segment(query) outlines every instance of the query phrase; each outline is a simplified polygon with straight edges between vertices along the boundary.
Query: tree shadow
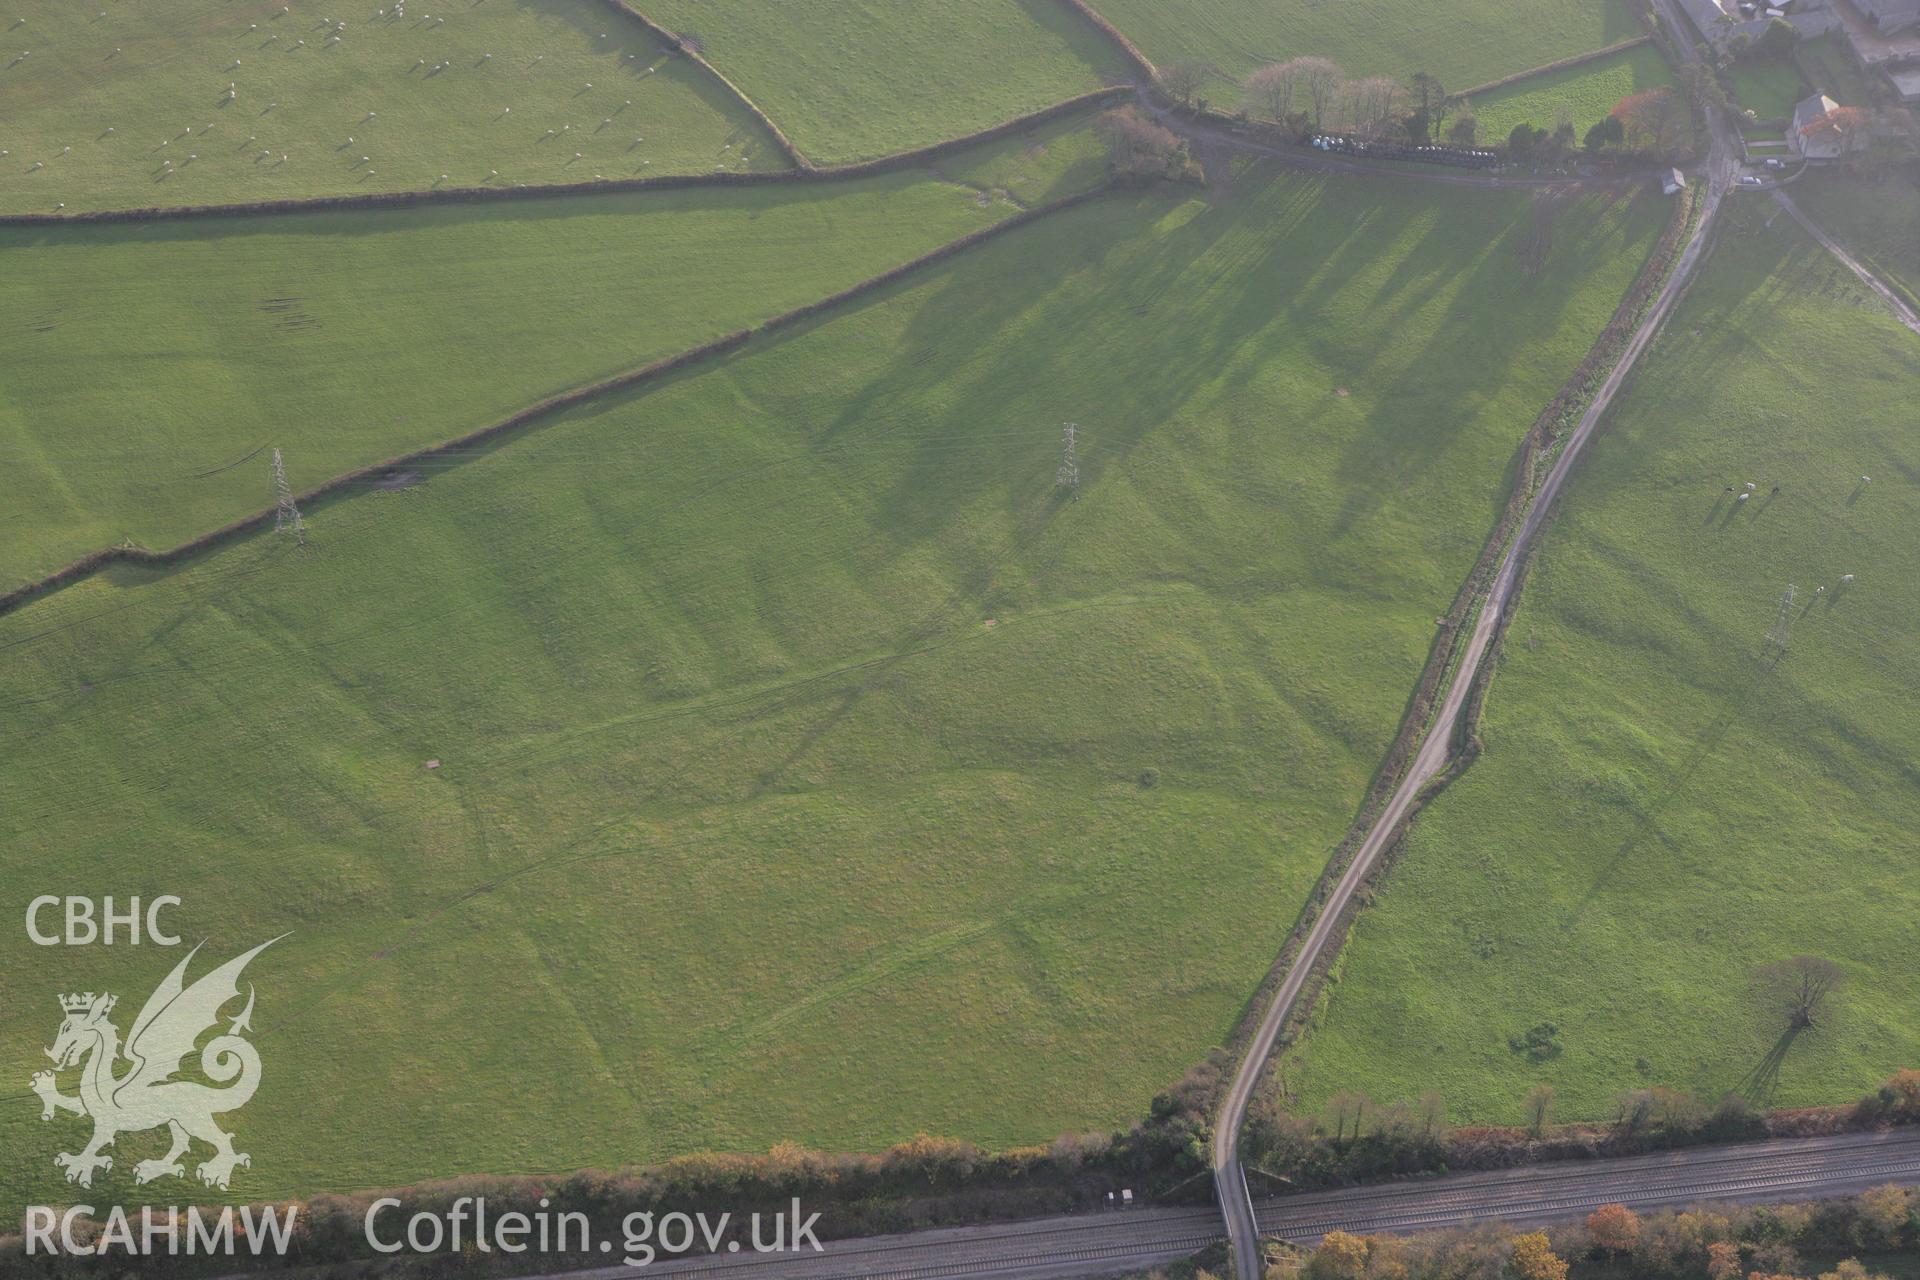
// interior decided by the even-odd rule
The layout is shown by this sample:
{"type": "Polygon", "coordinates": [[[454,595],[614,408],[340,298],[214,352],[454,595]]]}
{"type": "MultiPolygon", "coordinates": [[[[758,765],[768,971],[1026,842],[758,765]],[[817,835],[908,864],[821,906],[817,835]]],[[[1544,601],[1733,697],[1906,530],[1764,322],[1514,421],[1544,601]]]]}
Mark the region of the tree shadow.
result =
{"type": "Polygon", "coordinates": [[[1790,1025],[1741,1081],[1735,1092],[1757,1106],[1764,1107],[1770,1100],[1777,1083],[1784,1060],[1796,1040],[1806,1028],[1790,1025]]]}

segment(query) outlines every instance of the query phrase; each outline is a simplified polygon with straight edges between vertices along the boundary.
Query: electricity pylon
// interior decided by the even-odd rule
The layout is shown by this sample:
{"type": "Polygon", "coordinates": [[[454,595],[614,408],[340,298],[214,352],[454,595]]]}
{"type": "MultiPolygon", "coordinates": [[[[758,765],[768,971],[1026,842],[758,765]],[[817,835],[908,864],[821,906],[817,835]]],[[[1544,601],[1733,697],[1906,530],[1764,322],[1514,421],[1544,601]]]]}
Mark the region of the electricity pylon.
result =
{"type": "Polygon", "coordinates": [[[281,451],[276,447],[272,454],[272,479],[276,502],[275,529],[277,533],[292,533],[298,545],[304,546],[305,538],[304,522],[285,474],[281,451]]]}
{"type": "Polygon", "coordinates": [[[1074,502],[1078,499],[1079,477],[1075,448],[1076,444],[1076,423],[1069,422],[1064,424],[1062,460],[1056,473],[1056,486],[1069,488],[1074,502]]]}
{"type": "Polygon", "coordinates": [[[1790,583],[1781,597],[1775,623],[1766,635],[1766,642],[1771,646],[1782,651],[1787,649],[1793,621],[1793,609],[1796,597],[1796,587],[1790,583]]]}

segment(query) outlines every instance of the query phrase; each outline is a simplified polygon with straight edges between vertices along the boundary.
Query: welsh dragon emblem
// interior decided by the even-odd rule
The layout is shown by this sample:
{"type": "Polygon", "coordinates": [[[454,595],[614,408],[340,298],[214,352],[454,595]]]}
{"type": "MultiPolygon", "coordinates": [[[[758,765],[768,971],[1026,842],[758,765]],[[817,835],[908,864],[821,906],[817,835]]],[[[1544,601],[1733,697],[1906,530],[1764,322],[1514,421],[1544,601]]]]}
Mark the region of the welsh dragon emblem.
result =
{"type": "Polygon", "coordinates": [[[94,1171],[112,1168],[112,1158],[101,1153],[120,1135],[166,1126],[172,1143],[165,1156],[136,1163],[135,1182],[143,1184],[164,1176],[186,1177],[181,1160],[195,1139],[214,1147],[214,1154],[197,1167],[197,1177],[208,1186],[226,1190],[234,1167],[251,1164],[212,1117],[236,1111],[252,1099],[260,1080],[259,1052],[241,1033],[249,1031],[255,996],[249,984],[245,1009],[199,1051],[199,1072],[220,1087],[175,1077],[203,1034],[218,1025],[222,1008],[238,997],[241,971],[276,938],[244,953],[186,986],[184,978],[198,946],[158,985],[137,1016],[123,1046],[118,1029],[109,1018],[118,998],[108,993],[65,995],[59,1000],[65,1016],[53,1046],[46,1051],[56,1070],[35,1073],[30,1085],[43,1102],[42,1121],[51,1121],[59,1110],[92,1117],[95,1131],[83,1151],[54,1157],[68,1181],[91,1187],[94,1171]],[[83,1065],[77,1097],[60,1094],[55,1073],[83,1065]],[[122,1057],[131,1065],[116,1073],[122,1057]]]}

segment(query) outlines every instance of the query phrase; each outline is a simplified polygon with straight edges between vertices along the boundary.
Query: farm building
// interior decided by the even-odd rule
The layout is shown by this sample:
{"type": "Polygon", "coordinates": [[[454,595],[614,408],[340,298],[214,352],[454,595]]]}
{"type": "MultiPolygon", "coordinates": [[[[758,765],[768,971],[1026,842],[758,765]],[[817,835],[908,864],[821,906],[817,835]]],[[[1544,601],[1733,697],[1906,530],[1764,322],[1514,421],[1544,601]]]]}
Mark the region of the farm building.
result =
{"type": "Polygon", "coordinates": [[[1857,111],[1840,107],[1832,98],[1821,93],[1801,101],[1796,108],[1787,134],[1788,150],[1809,160],[1834,160],[1846,152],[1867,145],[1868,133],[1863,120],[1856,122],[1857,111]]]}
{"type": "Polygon", "coordinates": [[[1663,194],[1673,195],[1686,188],[1686,181],[1683,173],[1677,168],[1672,168],[1662,175],[1661,181],[1663,194]]]}
{"type": "Polygon", "coordinates": [[[1920,26],[1920,0],[1854,0],[1855,6],[1875,30],[1883,35],[1895,35],[1920,26]]]}

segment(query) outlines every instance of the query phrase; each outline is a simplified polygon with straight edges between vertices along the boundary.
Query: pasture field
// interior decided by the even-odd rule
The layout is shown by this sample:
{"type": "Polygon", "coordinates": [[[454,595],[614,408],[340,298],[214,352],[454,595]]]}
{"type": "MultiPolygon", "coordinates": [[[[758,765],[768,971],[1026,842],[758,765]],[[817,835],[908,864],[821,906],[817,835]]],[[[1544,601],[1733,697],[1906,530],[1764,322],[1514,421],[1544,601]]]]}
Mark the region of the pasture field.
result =
{"type": "Polygon", "coordinates": [[[1531,1085],[1554,1084],[1561,1120],[1611,1118],[1619,1092],[1656,1085],[1780,1106],[1850,1102],[1920,1055],[1912,982],[1920,713],[1910,689],[1920,658],[1920,562],[1911,532],[1920,514],[1920,442],[1909,428],[1920,349],[1848,272],[1764,202],[1737,202],[1703,273],[1567,494],[1509,630],[1481,729],[1487,753],[1420,818],[1376,905],[1360,916],[1339,980],[1286,1077],[1307,1109],[1343,1088],[1398,1100],[1441,1089],[1457,1121],[1520,1123],[1531,1085]],[[1846,975],[1830,1018],[1796,1038],[1762,1004],[1752,971],[1802,952],[1830,957],[1846,975]],[[1763,644],[1788,584],[1797,586],[1789,651],[1774,661],[1763,644]],[[1532,1051],[1524,1038],[1543,1023],[1558,1029],[1532,1051]],[[1744,504],[1723,489],[1758,485],[1744,504]]]}
{"type": "Polygon", "coordinates": [[[1524,123],[1552,131],[1564,112],[1575,128],[1577,137],[1583,137],[1590,126],[1605,118],[1623,98],[1642,91],[1675,85],[1671,69],[1657,46],[1644,44],[1574,68],[1541,74],[1471,99],[1482,142],[1503,142],[1515,126],[1524,123]]]}
{"type": "MultiPolygon", "coordinates": [[[[267,504],[265,449],[283,448],[296,487],[483,425],[556,391],[643,364],[835,291],[1016,212],[1010,200],[919,170],[835,184],[577,195],[523,202],[184,222],[0,229],[0,359],[10,371],[0,427],[0,590],[127,537],[152,548],[170,546],[267,504]]],[[[949,158],[955,172],[1052,196],[1102,175],[1086,162],[1083,122],[1063,120],[1044,133],[949,158]]]]}
{"type": "Polygon", "coordinates": [[[440,8],[418,0],[402,16],[379,0],[349,9],[298,0],[283,15],[276,0],[171,0],[163,5],[101,0],[102,7],[59,0],[19,0],[0,21],[10,23],[0,49],[0,212],[204,204],[458,186],[564,183],[654,174],[788,167],[784,154],[730,93],[683,58],[669,57],[644,26],[594,0],[524,0],[440,8]]]}
{"type": "Polygon", "coordinates": [[[1777,120],[1790,118],[1799,101],[1807,96],[1808,90],[1795,66],[1789,61],[1735,64],[1731,73],[1737,105],[1741,108],[1752,110],[1760,120],[1777,120]]]}
{"type": "Polygon", "coordinates": [[[962,0],[937,6],[878,0],[840,0],[796,6],[752,0],[660,0],[645,7],[649,16],[682,35],[696,39],[704,57],[753,99],[812,162],[827,164],[868,159],[968,133],[1120,80],[1124,68],[1107,41],[1054,0],[962,0]]]}
{"type": "Polygon", "coordinates": [[[1792,187],[1793,198],[1822,228],[1889,282],[1904,289],[1909,299],[1920,305],[1920,177],[1889,164],[1874,171],[1871,177],[1855,177],[1836,172],[1823,172],[1792,187]]]}
{"type": "MultiPolygon", "coordinates": [[[[1184,59],[1205,60],[1235,84],[1258,65],[1304,55],[1329,57],[1350,75],[1390,75],[1404,81],[1424,69],[1454,92],[1642,34],[1627,0],[1459,0],[1441,5],[1420,0],[1095,0],[1094,7],[1161,66],[1184,59]]],[[[1217,83],[1217,94],[1227,106],[1238,100],[1238,91],[1217,83]]]]}
{"type": "MultiPolygon", "coordinates": [[[[316,504],[308,550],[264,534],[167,573],[115,569],[0,619],[1,877],[182,895],[181,928],[231,950],[292,929],[253,969],[266,1084],[245,1112],[239,1197],[369,1186],[457,1171],[551,1171],[786,1141],[868,1149],[927,1129],[999,1146],[1124,1123],[1233,1025],[1379,762],[1446,606],[1496,516],[1516,441],[1597,334],[1660,231],[1665,202],[1596,195],[1565,211],[1538,274],[1523,269],[1534,228],[1528,194],[1301,179],[1251,170],[1221,206],[1169,192],[1109,196],[1022,229],[703,370],[584,408],[401,490],[316,504]],[[1081,424],[1077,502],[1054,483],[1065,420],[1081,424]]],[[[21,990],[141,988],[173,963],[170,952],[34,949],[15,934],[1,945],[21,990]]],[[[61,1194],[50,1159],[67,1135],[16,1093],[0,1111],[0,1213],[61,1194]]],[[[0,1007],[0,1076],[24,1080],[58,1010],[52,1000],[0,1007]]],[[[97,1194],[129,1197],[133,1139],[97,1194]]]]}

